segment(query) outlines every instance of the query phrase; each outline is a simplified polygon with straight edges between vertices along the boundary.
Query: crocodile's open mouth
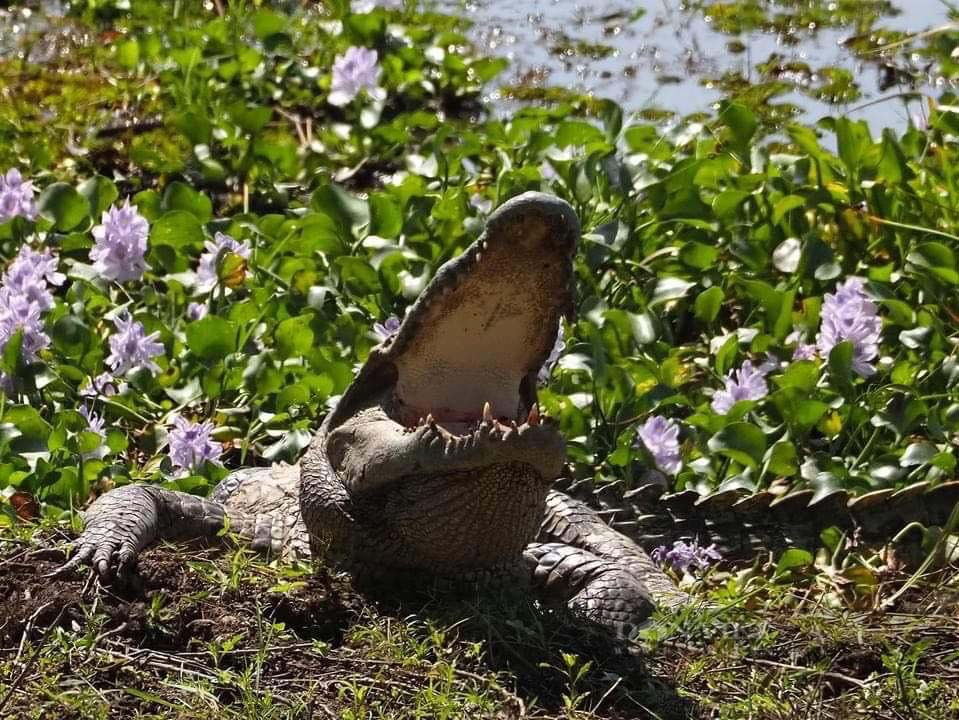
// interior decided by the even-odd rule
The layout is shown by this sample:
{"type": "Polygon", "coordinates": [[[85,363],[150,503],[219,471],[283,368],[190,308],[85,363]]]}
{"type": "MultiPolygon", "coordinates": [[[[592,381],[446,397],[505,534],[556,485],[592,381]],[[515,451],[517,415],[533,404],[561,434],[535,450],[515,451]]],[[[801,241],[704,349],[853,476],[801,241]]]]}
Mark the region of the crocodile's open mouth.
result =
{"type": "Polygon", "coordinates": [[[528,194],[508,202],[490,218],[485,235],[460,257],[444,266],[411,309],[387,351],[397,373],[393,393],[385,408],[391,419],[405,427],[432,426],[445,436],[462,438],[478,434],[508,435],[510,431],[539,426],[541,421],[536,399],[536,376],[555,344],[561,316],[572,308],[573,282],[572,259],[578,234],[578,222],[567,204],[545,195],[528,194]]]}

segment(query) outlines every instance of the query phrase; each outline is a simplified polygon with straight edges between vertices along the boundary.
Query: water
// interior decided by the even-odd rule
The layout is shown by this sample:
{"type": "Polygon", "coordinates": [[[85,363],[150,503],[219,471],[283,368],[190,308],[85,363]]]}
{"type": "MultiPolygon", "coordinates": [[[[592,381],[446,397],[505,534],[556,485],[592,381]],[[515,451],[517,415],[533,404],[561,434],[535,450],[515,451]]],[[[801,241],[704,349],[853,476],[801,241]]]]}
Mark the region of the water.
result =
{"type": "MultiPolygon", "coordinates": [[[[873,126],[905,127],[911,115],[923,117],[922,102],[912,101],[908,107],[895,96],[908,88],[903,85],[881,86],[891,78],[881,53],[859,56],[841,43],[857,34],[853,21],[830,28],[830,17],[835,26],[837,2],[759,2],[760,7],[773,12],[786,12],[797,5],[825,10],[827,21],[813,27],[793,25],[785,33],[754,31],[732,35],[717,31],[715,19],[678,0],[587,2],[580,0],[526,0],[522,3],[497,0],[440,0],[440,6],[449,11],[463,13],[475,23],[471,36],[489,53],[509,58],[512,67],[489,98],[504,114],[514,106],[507,87],[518,83],[526,88],[558,87],[616,100],[631,112],[654,108],[681,116],[714,109],[724,91],[713,80],[733,72],[752,82],[762,81],[761,64],[775,54],[785,70],[777,76],[794,88],[774,101],[795,104],[805,123],[827,115],[845,114],[869,120],[873,126]],[[860,96],[848,102],[830,103],[810,96],[809,91],[823,80],[815,71],[821,68],[836,68],[850,71],[860,96]],[[790,70],[794,63],[804,63],[814,70],[813,75],[790,70]],[[740,53],[730,52],[729,41],[738,41],[740,53]],[[638,9],[645,12],[632,19],[638,9]]],[[[890,3],[900,14],[883,13],[871,27],[913,33],[948,24],[948,7],[940,0],[894,0],[890,3]]],[[[921,66],[928,61],[912,55],[906,46],[898,53],[917,81],[916,91],[936,98],[949,82],[921,66]]],[[[876,4],[861,0],[851,5],[854,17],[876,4]]]]}
{"type": "MultiPolygon", "coordinates": [[[[592,0],[427,0],[442,10],[470,18],[472,40],[487,53],[508,58],[512,65],[486,97],[499,115],[507,115],[518,106],[517,94],[533,100],[548,87],[617,100],[625,109],[674,122],[692,113],[711,112],[734,85],[741,92],[747,85],[760,93],[774,79],[786,84],[770,103],[786,107],[778,119],[788,119],[794,111],[806,123],[828,115],[844,114],[869,120],[873,127],[905,127],[910,121],[921,122],[925,113],[923,97],[934,98],[957,83],[938,74],[938,65],[912,51],[923,48],[922,40],[892,52],[858,54],[844,43],[861,32],[867,38],[882,30],[915,33],[947,24],[949,7],[943,0],[750,0],[726,6],[745,7],[752,3],[767,15],[789,15],[799,9],[818,20],[813,28],[793,16],[777,31],[749,30],[734,34],[722,31],[708,9],[713,0],[592,0]],[[851,72],[849,94],[833,104],[815,96],[831,72],[851,72]],[[774,55],[777,72],[764,74],[763,65],[774,55]],[[920,95],[905,102],[898,96],[905,91],[920,95]],[[871,8],[880,7],[874,19],[865,18],[871,8]],[[846,20],[839,17],[844,8],[849,11],[846,20]]],[[[90,35],[63,18],[64,3],[60,0],[39,0],[34,9],[0,10],[0,57],[28,54],[31,61],[43,63],[70,56],[91,41],[90,35]]],[[[373,0],[387,5],[398,0],[373,0]]]]}

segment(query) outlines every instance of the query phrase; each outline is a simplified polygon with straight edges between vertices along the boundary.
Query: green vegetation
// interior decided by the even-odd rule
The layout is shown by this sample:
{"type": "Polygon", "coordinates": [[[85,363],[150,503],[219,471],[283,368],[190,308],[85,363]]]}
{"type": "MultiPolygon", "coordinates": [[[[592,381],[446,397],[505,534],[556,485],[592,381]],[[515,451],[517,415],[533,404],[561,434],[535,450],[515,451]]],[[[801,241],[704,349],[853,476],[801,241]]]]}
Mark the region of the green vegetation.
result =
{"type": "MultiPolygon", "coordinates": [[[[959,579],[953,567],[918,575],[904,590],[896,562],[850,549],[844,538],[829,537],[820,558],[794,551],[696,581],[692,589],[712,606],[662,619],[642,636],[646,671],[505,602],[481,607],[437,601],[411,621],[408,607],[372,607],[327,573],[311,580],[305,568],[270,568],[240,552],[187,564],[161,548],[146,558],[147,585],[98,602],[79,582],[37,579],[56,562],[47,549],[78,506],[110,487],[142,479],[202,495],[238,465],[294,459],[377,339],[372,324],[403,312],[437,267],[476,237],[488,209],[525,190],[545,190],[570,200],[583,220],[577,316],[540,404],[562,424],[574,479],[636,486],[654,466],[636,439],[637,426],[654,414],[679,423],[682,467],[670,481],[674,489],[785,488],[858,492],[954,479],[959,418],[959,99],[948,92],[928,100],[926,117],[899,133],[838,116],[803,126],[789,107],[767,103],[790,87],[780,76],[802,74],[815,95],[849,102],[859,92],[846,71],[765,65],[760,85],[728,77],[729,98],[715,113],[663,129],[651,115],[627,116],[615,103],[552,89],[515,88],[513,98],[539,100],[498,119],[481,101],[481,91],[507,64],[476,53],[460,20],[414,6],[351,13],[348,3],[86,2],[25,40],[30,53],[0,55],[0,173],[15,167],[38,187],[36,217],[0,218],[0,254],[6,266],[24,246],[52,250],[65,277],[37,322],[50,343],[31,354],[27,329],[0,335],[0,491],[0,572],[5,625],[0,650],[0,716],[102,717],[113,703],[129,716],[258,717],[341,717],[579,716],[741,717],[949,717],[959,712],[959,651],[954,614],[959,579]],[[91,258],[102,214],[128,199],[150,224],[143,278],[111,282],[91,258]],[[168,439],[176,417],[212,422],[222,460],[180,473],[168,454],[168,439]],[[377,50],[377,83],[342,105],[330,103],[334,62],[351,47],[377,50]],[[109,340],[127,313],[163,346],[155,365],[118,373],[109,340]],[[879,325],[818,342],[836,288],[858,276],[865,283],[855,299],[879,325]],[[746,361],[761,369],[764,391],[717,410],[717,391],[746,361]],[[237,239],[250,253],[208,248],[219,232],[237,239]],[[212,287],[196,272],[203,252],[212,253],[212,287]],[[87,392],[105,372],[118,392],[87,392]]],[[[760,3],[692,3],[732,34],[769,20],[760,3]]],[[[918,40],[916,50],[952,78],[959,33],[949,29],[918,40]]],[[[946,539],[929,531],[925,548],[947,557],[946,539]]],[[[602,57],[606,51],[564,38],[584,53],[602,57]]]]}

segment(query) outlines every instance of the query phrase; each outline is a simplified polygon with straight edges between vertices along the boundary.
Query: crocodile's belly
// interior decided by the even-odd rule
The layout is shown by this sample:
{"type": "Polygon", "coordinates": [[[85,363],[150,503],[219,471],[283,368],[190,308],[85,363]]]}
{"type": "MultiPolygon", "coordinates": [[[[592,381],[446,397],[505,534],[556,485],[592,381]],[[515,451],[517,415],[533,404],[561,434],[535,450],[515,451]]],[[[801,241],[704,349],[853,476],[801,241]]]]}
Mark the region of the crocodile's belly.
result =
{"type": "Polygon", "coordinates": [[[401,480],[355,509],[356,524],[346,540],[350,547],[336,548],[338,555],[346,555],[350,564],[359,568],[426,571],[440,576],[452,576],[513,565],[518,562],[524,548],[535,536],[542,519],[549,483],[528,464],[510,463],[433,476],[412,476],[401,480]]]}

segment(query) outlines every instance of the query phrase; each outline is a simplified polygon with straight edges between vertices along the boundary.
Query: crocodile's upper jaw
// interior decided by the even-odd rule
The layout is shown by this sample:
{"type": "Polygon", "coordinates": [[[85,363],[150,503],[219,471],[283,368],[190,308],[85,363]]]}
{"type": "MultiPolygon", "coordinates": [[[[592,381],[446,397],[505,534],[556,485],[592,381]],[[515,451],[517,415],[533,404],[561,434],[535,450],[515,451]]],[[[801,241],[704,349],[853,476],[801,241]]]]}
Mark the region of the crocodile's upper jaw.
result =
{"type": "MultiPolygon", "coordinates": [[[[527,193],[504,204],[490,217],[485,234],[458,257],[444,265],[411,308],[396,335],[371,352],[370,358],[327,424],[333,439],[329,458],[340,472],[362,471],[364,484],[378,485],[407,474],[452,471],[499,462],[527,462],[551,480],[561,468],[565,447],[556,427],[539,424],[535,378],[554,345],[561,316],[572,311],[574,289],[573,258],[580,229],[575,215],[566,202],[538,193],[527,193]],[[334,436],[349,428],[349,443],[340,443],[349,457],[341,454],[334,436]]],[[[348,486],[356,482],[346,476],[348,486]]]]}

